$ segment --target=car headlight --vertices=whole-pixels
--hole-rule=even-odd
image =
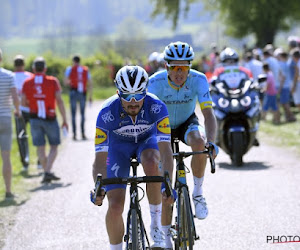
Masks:
[[[250,106],[251,102],[251,98],[248,96],[243,97],[240,101],[240,102],[242,106],[246,107]]]
[[[227,108],[229,105],[229,101],[228,100],[224,98],[220,98],[218,101],[218,105],[222,108]]]

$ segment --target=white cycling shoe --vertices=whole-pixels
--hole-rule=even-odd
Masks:
[[[165,249],[165,239],[164,232],[157,227],[155,227],[150,229],[150,235],[153,241],[153,243],[150,248],[153,249]]]
[[[202,194],[198,196],[193,197],[193,201],[195,206],[195,216],[199,219],[205,219],[207,217],[208,213],[208,211],[206,201]]]

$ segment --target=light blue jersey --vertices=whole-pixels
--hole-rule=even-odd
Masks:
[[[149,82],[148,91],[154,94],[161,100],[166,104],[168,110],[171,128],[174,129],[178,127],[182,124],[194,113],[197,101],[197,99],[200,104],[201,110],[208,108],[212,108],[212,99],[210,95],[209,89],[209,85],[206,76],[202,73],[191,69],[188,76],[187,80],[181,88],[176,88],[171,82],[168,78],[167,72],[166,70],[158,72],[153,75],[149,78]]]

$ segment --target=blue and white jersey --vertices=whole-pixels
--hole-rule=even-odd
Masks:
[[[161,100],[166,104],[169,114],[171,128],[174,129],[178,127],[183,123],[194,113],[197,101],[197,99],[200,104],[201,110],[208,108],[212,108],[212,99],[210,95],[209,89],[209,85],[206,76],[202,73],[191,69],[188,76],[187,80],[181,88],[177,88],[172,83],[169,78],[166,70],[158,72],[153,75],[149,78],[149,82],[148,91],[154,94]]]
[[[166,105],[155,96],[148,93],[144,99],[144,103],[134,122],[130,116],[125,112],[121,104],[121,101],[118,95],[114,95],[105,101],[99,113],[96,124],[95,148],[96,152],[108,152],[108,148],[112,145],[116,144],[120,141],[126,141],[136,143],[138,143],[152,136],[156,136],[157,142],[166,141],[170,141],[170,129],[168,113]]]

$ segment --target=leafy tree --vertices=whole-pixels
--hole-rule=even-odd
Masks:
[[[268,43],[273,43],[276,35],[279,31],[285,31],[290,29],[295,22],[300,20],[300,5],[298,0],[290,0],[286,1],[278,0],[250,0],[246,1],[238,0],[203,0],[204,3],[207,10],[214,11],[219,11],[220,17],[226,25],[226,32],[227,34],[237,38],[241,38],[250,34],[254,34],[256,38],[256,42],[258,46],[262,46]],[[174,27],[176,27],[179,13],[182,2],[185,2],[186,6],[184,11],[187,12],[191,2],[200,2],[200,0],[196,1],[191,0],[178,0],[174,1],[170,0],[150,0],[156,3],[155,9],[153,12],[153,16],[157,16],[159,14],[164,14],[167,19],[172,19],[173,21]]]

